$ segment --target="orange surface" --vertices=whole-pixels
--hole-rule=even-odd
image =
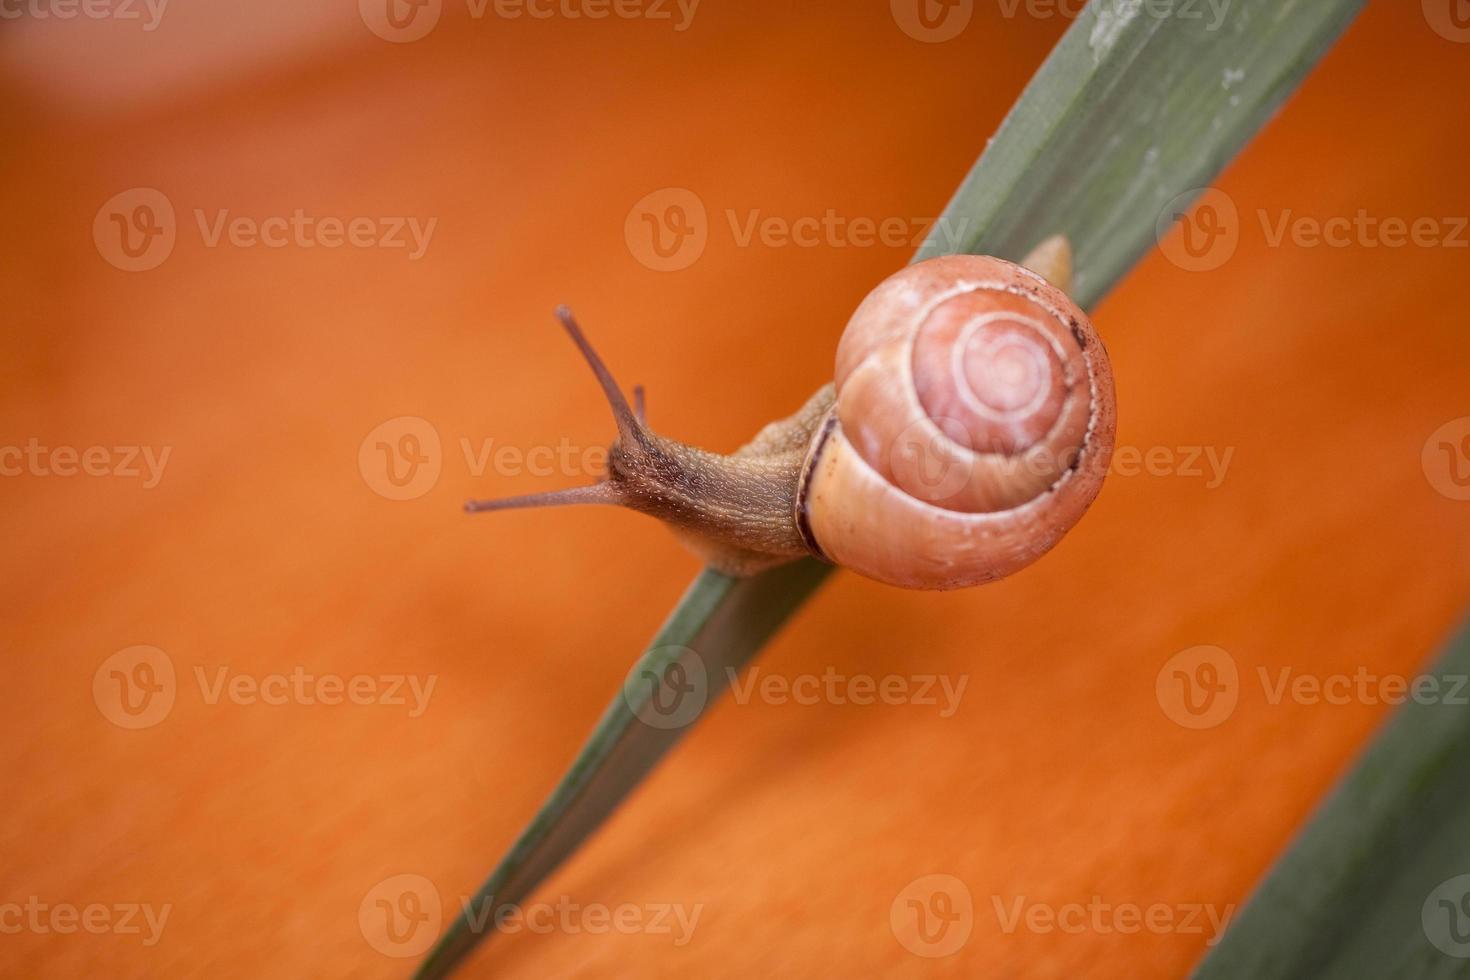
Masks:
[[[604,509],[463,517],[461,499],[579,483],[582,473],[472,472],[460,446],[599,446],[612,432],[597,390],[549,315],[570,301],[625,383],[647,383],[652,421],[669,433],[728,450],[826,379],[841,323],[868,287],[908,258],[908,247],[739,247],[723,215],[923,217],[939,210],[1065,22],[978,10],[956,41],[921,45],[897,30],[885,5],[702,5],[689,31],[652,21],[474,20],[450,12],[423,41],[391,45],[369,34],[350,3],[305,12],[282,2],[171,7],[155,32],[119,22],[14,21],[1,37],[5,318],[0,419],[4,445],[171,447],[162,478],[43,475],[35,465],[2,480],[7,683],[0,907],[103,905],[112,926],[62,935],[51,918],[0,936],[0,974],[30,977],[403,977],[414,962],[373,948],[373,888],[395,874],[422,875],[450,909],[471,892],[552,786],[696,566],[647,519]],[[1238,253],[1214,272],[1185,272],[1155,252],[1096,313],[1118,377],[1121,446],[1234,449],[1226,478],[1114,473],[1092,513],[1054,554],[1013,580],[957,594],[906,593],[840,575],[758,661],[764,675],[941,675],[968,688],[951,718],[926,705],[724,703],[537,900],[701,910],[688,943],[652,930],[507,935],[479,952],[467,975],[1176,977],[1206,948],[1198,932],[1003,927],[1014,907],[1238,904],[1386,713],[1382,703],[1271,702],[1256,675],[1412,674],[1458,620],[1470,595],[1470,505],[1435,491],[1420,456],[1435,429],[1467,414],[1466,248],[1270,245],[1255,215],[1445,217],[1470,213],[1462,107],[1470,50],[1431,31],[1417,4],[1377,0],[1299,96],[1218,184],[1244,215]],[[207,247],[193,214],[286,215],[437,217],[429,249]],[[260,681],[300,669],[315,676],[412,675],[435,683],[427,708],[207,697],[221,671]],[[652,272],[629,250],[624,219],[643,195],[670,186],[694,190],[712,217],[707,251],[683,272]],[[152,272],[122,272],[94,247],[92,221],[105,200],[135,186],[159,189],[178,212],[175,251]],[[364,436],[399,415],[427,419],[443,440],[441,478],[417,500],[385,500],[358,470]],[[1155,690],[1166,660],[1202,643],[1225,649],[1241,674],[1234,713],[1206,730],[1174,724]],[[889,908],[928,874],[958,878],[973,901],[970,937],[949,957],[916,956],[895,935]],[[120,728],[105,660],[139,643],[159,647],[177,671],[171,711],[148,728]],[[170,909],[158,940],[114,928],[126,902]]]

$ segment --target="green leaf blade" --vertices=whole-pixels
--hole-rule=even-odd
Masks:
[[[1174,198],[1208,184],[1283,103],[1361,9],[1364,0],[1233,0],[1219,24],[1205,3],[1172,3],[1170,16],[1158,16],[1139,0],[1094,0],[1062,38],[999,129],[992,144],[962,184],[918,258],[960,251],[1018,259],[1048,234],[1063,233],[1071,240],[1076,261],[1075,297],[1084,308],[1094,306],[1155,243],[1158,218]]]
[[[697,718],[671,727],[650,726],[644,709],[648,702],[667,693],[666,681],[670,664],[687,662],[688,651],[698,651],[704,712],[723,694],[731,676],[742,668],[830,573],[830,566],[803,560],[742,581],[707,569],[696,578],[631,672],[635,677],[647,673],[659,686],[628,685],[611,703],[566,775],[464,911],[457,917],[414,975],[420,978],[445,977],[493,927],[496,913],[521,901],[586,839],[684,736]]]
[[[1470,883],[1452,891],[1450,908],[1438,908],[1432,899],[1438,887],[1454,877],[1470,874],[1470,840],[1465,819],[1470,815],[1470,709],[1463,703],[1470,670],[1470,626],[1465,625],[1427,677],[1435,678],[1439,698],[1406,701],[1278,862],[1194,975],[1197,980],[1244,977],[1266,980],[1327,977],[1370,980],[1388,977],[1445,978],[1470,976],[1470,960],[1452,955],[1433,940],[1458,949],[1452,928],[1466,929],[1463,907]]]

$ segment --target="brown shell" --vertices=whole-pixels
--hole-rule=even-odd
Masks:
[[[1044,554],[1077,522],[1099,491],[1111,456],[1115,424],[1113,381],[1106,353],[1089,320],[1063,292],[1023,267],[992,257],[948,256],[912,265],[881,283],[856,309],[838,346],[834,420],[814,442],[803,479],[801,524],[824,557],[874,579],[909,588],[947,589],[979,584],[1011,574]]]

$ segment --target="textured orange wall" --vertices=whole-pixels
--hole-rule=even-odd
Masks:
[[[624,382],[647,384],[652,421],[671,434],[727,450],[823,382],[846,313],[910,248],[739,246],[724,215],[925,217],[939,210],[1065,22],[1001,14],[987,3],[957,40],[922,45],[898,30],[885,4],[708,3],[682,33],[667,21],[474,20],[450,11],[422,41],[392,45],[368,33],[351,3],[305,10],[286,2],[168,8],[159,24],[19,20],[0,39],[4,296],[0,444],[171,448],[161,479],[56,474],[40,463],[0,480],[6,622],[0,928],[39,901],[51,910],[0,938],[0,973],[31,977],[402,976],[411,968],[372,922],[384,878],[421,875],[449,908],[474,889],[560,774],[696,566],[646,518],[599,509],[465,518],[462,499],[578,483],[580,474],[473,473],[460,445],[599,447],[612,432],[596,388],[549,316],[570,301]],[[1189,446],[1234,451],[1223,477],[1115,473],[1090,516],[1050,558],[1010,581],[960,594],[910,594],[838,576],[758,662],[765,675],[939,676],[968,685],[952,717],[929,705],[724,703],[538,899],[579,905],[701,908],[691,938],[570,928],[501,938],[477,956],[468,975],[1173,977],[1187,971],[1207,937],[1175,929],[1118,934],[1119,908],[1237,904],[1386,713],[1383,704],[1272,703],[1257,675],[1412,674],[1453,627],[1470,592],[1470,513],[1431,444],[1429,480],[1420,455],[1437,428],[1467,415],[1466,247],[1272,246],[1257,216],[1444,218],[1470,213],[1463,108],[1470,49],[1433,31],[1417,4],[1377,0],[1301,93],[1218,184],[1241,213],[1238,252],[1216,270],[1189,273],[1154,252],[1096,313],[1118,376],[1121,443],[1180,468]],[[428,249],[208,246],[195,217],[292,215],[437,218]],[[300,669],[318,678],[410,674],[435,684],[426,708],[207,697],[220,672],[258,680]],[[177,213],[174,251],[152,271],[123,272],[93,243],[93,218],[113,194],[142,186],[162,192]],[[358,468],[364,437],[399,415],[426,419],[442,440],[438,483],[408,502],[378,496]],[[708,247],[688,269],[650,271],[624,221],[643,195],[669,186],[693,190],[710,214]],[[893,931],[889,908],[929,874],[953,876],[973,903],[968,940],[944,959],[916,955]],[[1155,683],[1170,657],[1203,643],[1224,648],[1240,673],[1233,713],[1191,730]],[[171,710],[146,728],[121,728],[117,684],[107,658],[138,644],[157,646],[175,670]],[[56,930],[55,906],[169,906],[162,935]],[[1004,925],[1020,907],[1109,906],[1075,933]]]

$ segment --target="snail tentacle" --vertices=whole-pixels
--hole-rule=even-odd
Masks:
[[[619,437],[609,448],[607,472],[601,481],[591,485],[512,497],[467,502],[465,509],[471,513],[589,503],[615,505],[654,516],[670,525],[681,540],[711,566],[732,575],[749,575],[808,553],[795,524],[794,503],[799,474],[812,428],[831,404],[831,385],[821,390],[795,415],[765,427],[755,440],[730,456],[713,453],[655,433],[646,423],[641,385],[635,389],[631,406],[607,366],[566,307],[559,307],[555,314],[600,383],[616,423]]]

